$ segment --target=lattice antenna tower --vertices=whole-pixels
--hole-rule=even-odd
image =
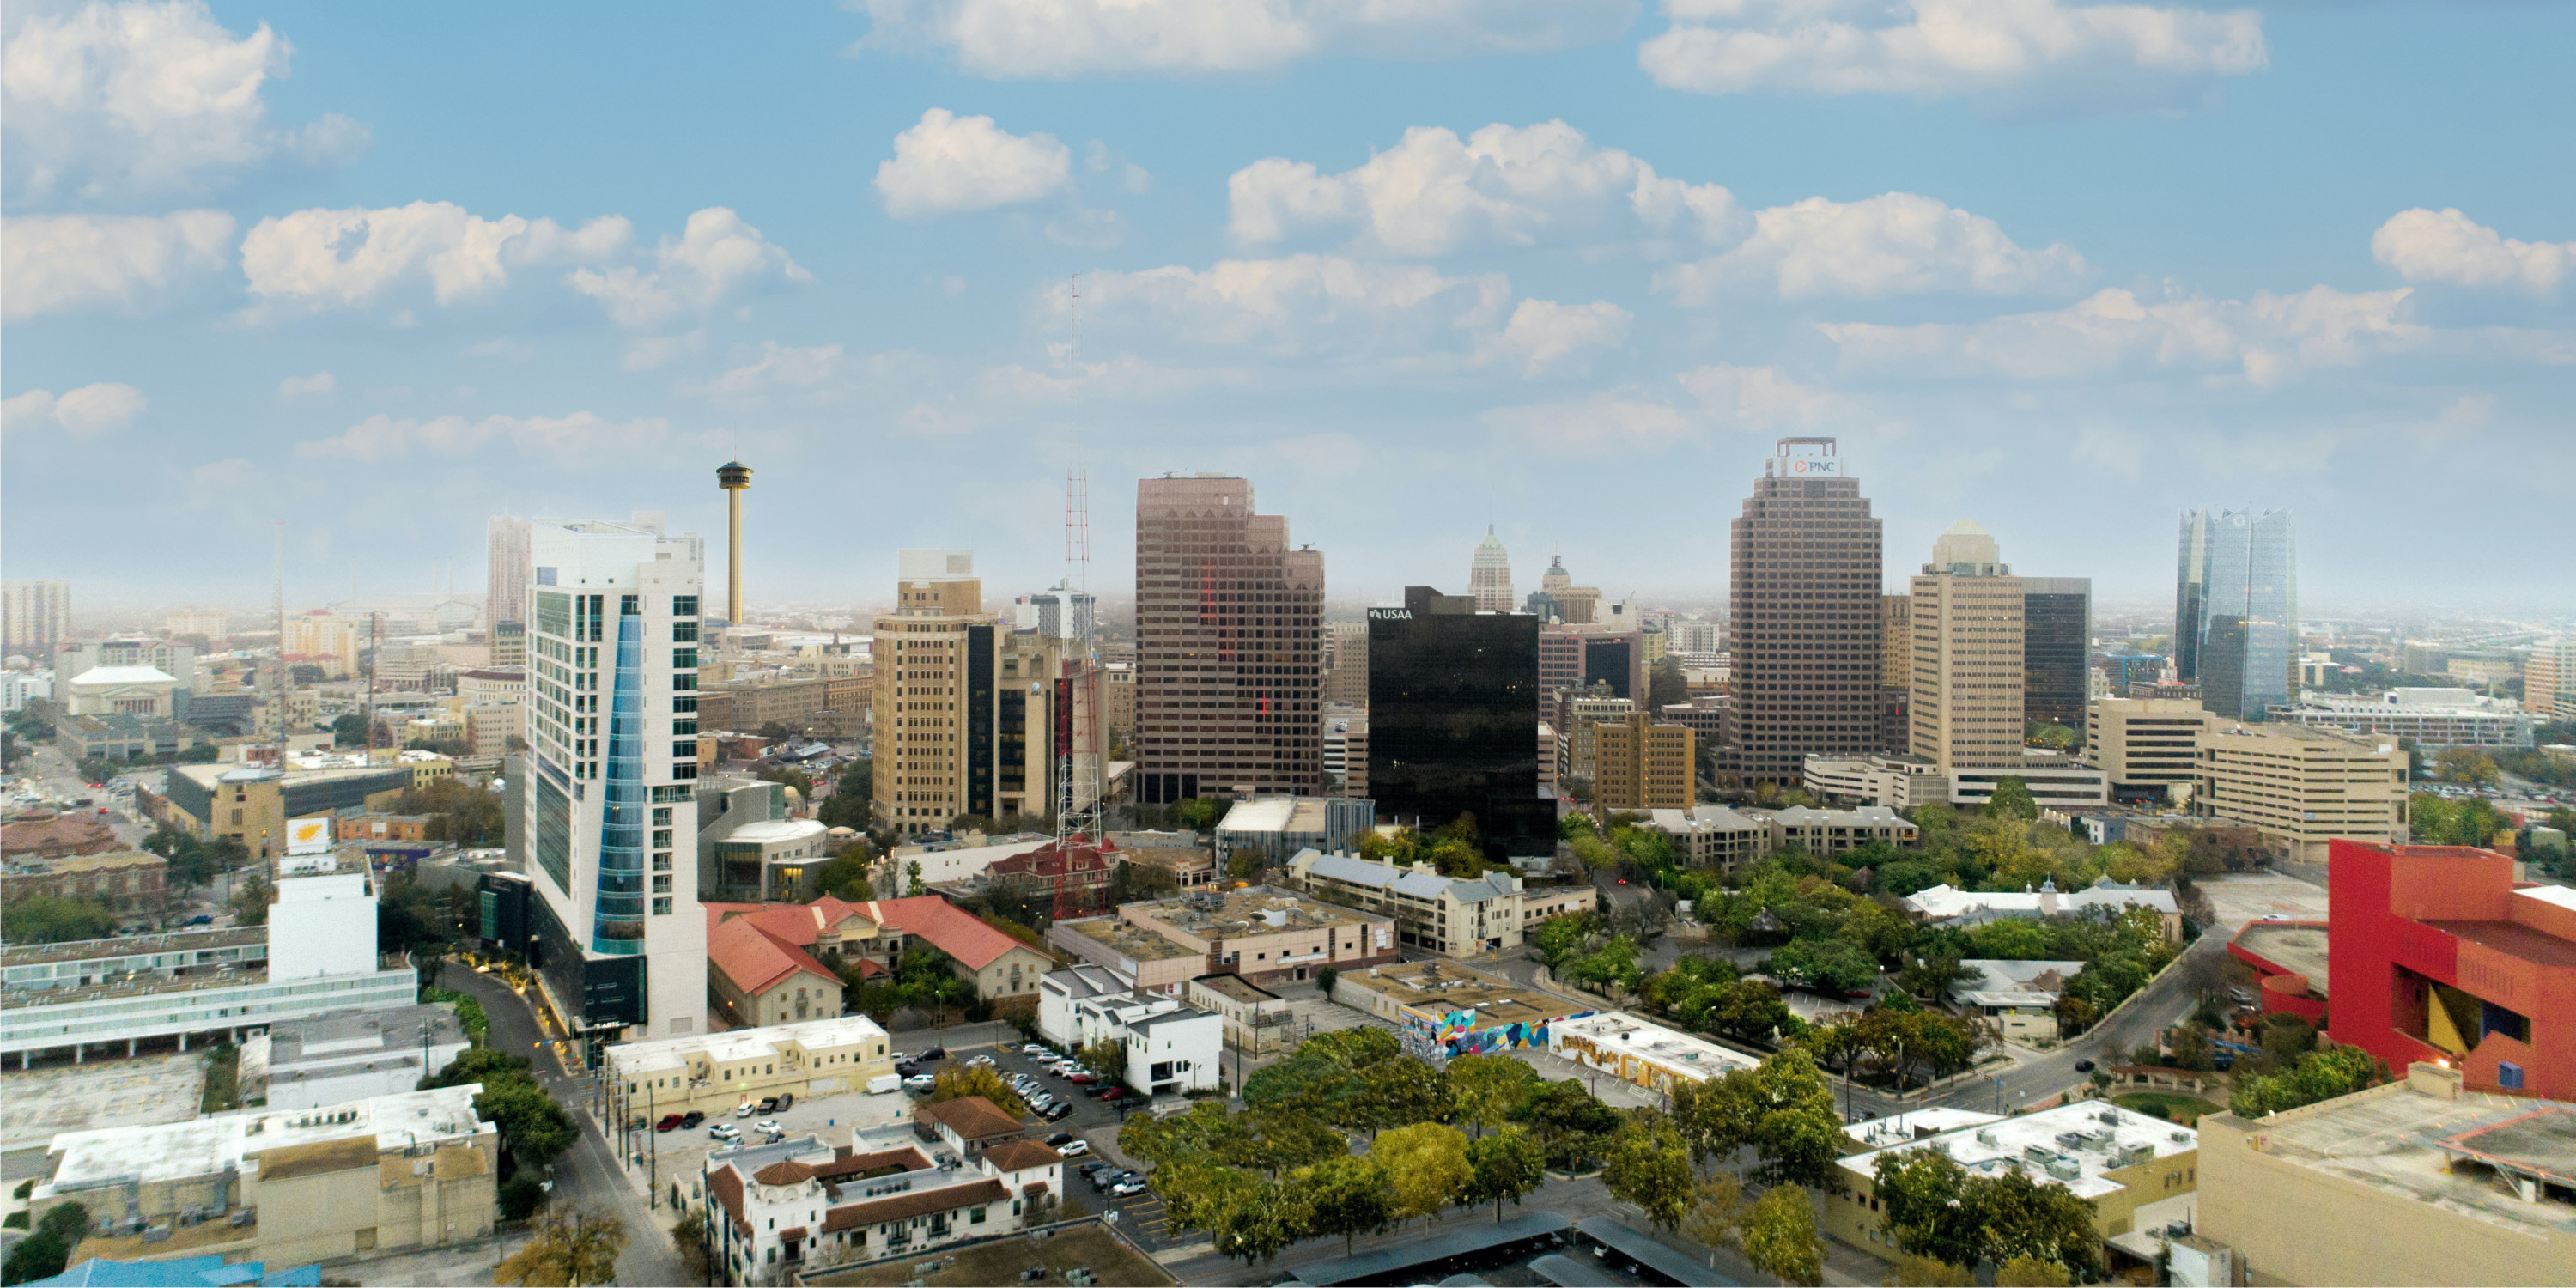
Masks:
[[[1066,481],[1065,572],[1059,599],[1067,645],[1061,670],[1067,719],[1058,735],[1056,815],[1058,842],[1082,841],[1096,847],[1100,840],[1101,748],[1085,746],[1100,739],[1098,691],[1099,677],[1093,614],[1081,608],[1089,603],[1090,529],[1087,470],[1081,452],[1080,426],[1082,369],[1080,355],[1080,276],[1077,272],[1069,281],[1069,329],[1065,360],[1073,450]],[[1071,881],[1062,881],[1058,889],[1059,918],[1072,911],[1062,906],[1070,896]]]

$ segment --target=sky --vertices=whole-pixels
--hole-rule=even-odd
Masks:
[[[1884,522],[1891,588],[1955,520],[1981,523],[2024,574],[2093,577],[2104,601],[2170,598],[2177,511],[2197,506],[2294,510],[2306,606],[2566,614],[2576,593],[2576,161],[2576,6],[2558,3],[2278,3],[2236,8],[1993,0],[869,0],[732,6],[13,3],[0,30],[0,564],[9,578],[68,578],[76,603],[263,603],[281,522],[290,603],[430,589],[443,561],[479,591],[488,516],[621,517],[641,509],[720,538],[719,463],[750,463],[744,559],[751,601],[885,602],[901,547],[971,547],[992,598],[1063,576],[1066,475],[1088,473],[1095,590],[1130,588],[1135,480],[1172,471],[1237,473],[1325,559],[1332,598],[1393,598],[1409,582],[1463,591],[1474,544],[1492,524],[1528,591],[1552,554],[1617,598],[1722,594],[1727,524],[1781,436],[1832,436]]]

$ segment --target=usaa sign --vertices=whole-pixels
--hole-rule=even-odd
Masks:
[[[1413,614],[1408,608],[1392,607],[1371,607],[1368,611],[1368,617],[1372,620],[1412,620]]]

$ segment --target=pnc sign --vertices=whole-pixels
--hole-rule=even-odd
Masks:
[[[1784,473],[1790,477],[1840,477],[1840,462],[1838,458],[1797,456],[1786,458],[1783,463]]]

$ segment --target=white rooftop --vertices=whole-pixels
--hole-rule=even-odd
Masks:
[[[760,844],[774,844],[801,840],[820,835],[827,830],[825,824],[813,819],[787,819],[749,823],[738,828],[722,839],[729,841]]]
[[[693,1055],[720,1063],[739,1062],[774,1055],[782,1044],[793,1044],[808,1050],[835,1048],[885,1041],[885,1031],[865,1015],[859,1014],[787,1024],[612,1045],[607,1050],[608,1060],[621,1072],[677,1067]]]
[[[1993,988],[2020,990],[2032,987],[2034,981],[2053,971],[2059,976],[2061,983],[2074,979],[2087,965],[2083,961],[2064,960],[1963,959],[1958,964],[1963,973],[1973,969],[1983,976],[1980,983]]]
[[[1217,829],[1223,832],[1278,832],[1287,830],[1295,809],[1296,799],[1291,797],[1258,797],[1239,801],[1233,804]]]
[[[2117,911],[2132,906],[2148,907],[2166,915],[2179,912],[2172,893],[2161,889],[2121,886],[2106,879],[2089,889],[2061,894],[2048,884],[2038,891],[2006,892],[1958,890],[1944,883],[1918,892],[1902,900],[1911,909],[1937,921],[1981,912],[2006,916],[2042,916],[2045,899],[2053,898],[2059,914],[2070,914],[2099,906]]]
[[[62,1157],[50,1183],[38,1185],[35,1198],[132,1179],[147,1183],[183,1180],[242,1168],[246,1157],[270,1150],[371,1135],[379,1151],[470,1137],[490,1129],[477,1118],[471,1101],[482,1090],[480,1083],[425,1091],[404,1092],[319,1108],[239,1111],[172,1124],[117,1127],[56,1135],[47,1152]]]
[[[176,684],[175,678],[155,667],[135,665],[93,667],[74,678],[71,683],[76,686],[147,684]]]
[[[1963,1126],[1927,1137],[1843,1157],[1840,1166],[1862,1178],[1874,1178],[1875,1159],[1881,1154],[1909,1149],[1940,1148],[1971,1173],[1995,1178],[2017,1168],[2030,1173],[2036,1182],[2059,1182],[2080,1198],[2098,1198],[2124,1189],[2121,1182],[2105,1179],[2103,1173],[2154,1158],[2164,1158],[2198,1149],[2196,1130],[2101,1101],[2083,1101],[1973,1126]]]
[[[1759,1059],[1618,1011],[1553,1022],[1550,1026],[1551,1047],[1560,1045],[1568,1038],[1589,1039],[1598,1049],[1613,1050],[1658,1064],[1669,1072],[1697,1079],[1715,1078],[1733,1070],[1758,1068]]]
[[[1962,1128],[1981,1127],[2000,1119],[2002,1115],[1963,1109],[1932,1107],[1862,1121],[1846,1128],[1846,1134],[1870,1150],[1909,1142],[1928,1134],[1934,1135]]]

